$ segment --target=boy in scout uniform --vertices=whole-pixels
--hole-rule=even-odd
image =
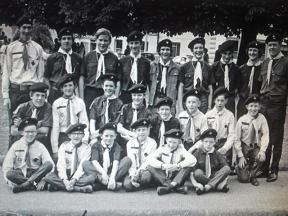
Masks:
[[[143,37],[142,33],[137,31],[133,31],[128,35],[127,40],[130,50],[130,54],[124,57],[120,60],[122,71],[121,90],[121,94],[120,98],[125,105],[131,102],[131,96],[129,90],[133,85],[140,83],[148,87],[151,85],[150,84],[150,61],[144,57],[141,56],[141,46]],[[149,103],[149,88],[148,88],[146,96],[146,102]]]
[[[282,43],[282,39],[278,34],[273,33],[266,38],[266,43],[268,47],[269,57],[265,59],[261,67],[261,71],[259,79],[262,83],[261,90],[260,89],[262,110],[261,111],[267,119],[270,131],[270,141],[266,153],[266,160],[264,164],[263,172],[263,176],[268,176],[267,181],[270,182],[276,181],[278,177],[279,163],[281,158],[283,141],[287,99],[288,89],[288,59],[282,54],[281,49]],[[270,167],[271,155],[272,157],[272,162]]]
[[[128,171],[131,166],[131,160],[127,157],[121,159],[121,153],[122,149],[119,144],[115,141],[117,133],[117,127],[115,123],[110,122],[101,127],[99,131],[101,135],[101,141],[97,140],[92,146],[91,153],[91,157],[90,161],[85,161],[83,164],[83,168],[86,174],[94,179],[95,184],[93,184],[95,190],[104,189],[113,190],[117,190],[122,186],[122,182]]]
[[[240,67],[241,73],[241,84],[239,90],[239,98],[237,116],[238,120],[242,115],[246,114],[246,109],[245,102],[248,97],[252,94],[260,94],[261,82],[259,82],[259,78],[260,74],[262,61],[260,59],[262,54],[260,50],[260,44],[256,41],[252,41],[248,44],[247,49],[247,53],[249,58],[247,62]]]
[[[216,143],[216,138],[217,134],[216,130],[212,129],[208,129],[204,132],[203,132],[200,138],[202,143],[201,147],[193,154],[197,158],[197,163],[194,170],[190,176],[192,184],[196,189],[197,196],[198,195],[209,192],[213,190],[224,192],[228,192],[229,188],[227,184],[227,180],[230,173],[230,169],[223,155],[218,152],[214,147]]]
[[[267,121],[263,114],[259,113],[260,109],[260,99],[258,95],[253,94],[249,97],[248,97],[245,103],[248,112],[239,119],[236,126],[236,134],[235,147],[237,155],[239,159],[238,165],[236,169],[239,181],[245,183],[250,181],[252,185],[256,186],[260,185],[256,177],[256,173],[261,169],[266,157],[265,154],[268,146],[269,140],[269,130]]]
[[[103,28],[99,28],[95,34],[96,40],[96,49],[88,53],[84,58],[82,66],[82,75],[80,79],[79,90],[80,88],[80,97],[84,99],[87,108],[91,107],[91,104],[95,98],[101,96],[103,93],[101,78],[105,73],[111,73],[118,77],[116,85],[116,89],[115,93],[118,97],[120,93],[120,82],[122,73],[120,63],[117,56],[109,50],[110,43],[111,45],[112,36],[111,32],[107,29]]]
[[[185,150],[184,146],[182,145],[181,138],[184,133],[177,129],[171,129],[165,133],[166,142],[167,144],[159,147],[151,156],[147,161],[148,165],[147,169],[151,174],[154,180],[160,183],[161,186],[158,187],[157,190],[158,195],[162,195],[174,192],[185,194],[188,192],[187,186],[182,186],[185,180],[189,175],[193,167],[196,163],[195,157]]]
[[[182,99],[184,94],[189,91],[193,89],[197,89],[201,93],[201,97],[200,99],[201,103],[199,109],[201,112],[206,113],[208,109],[211,109],[212,103],[212,86],[210,81],[211,77],[211,68],[208,63],[206,63],[203,59],[205,46],[205,42],[204,38],[196,38],[189,43],[188,48],[192,51],[193,55],[192,61],[186,63],[180,67],[179,81],[178,94],[178,99],[180,111],[183,111],[183,106]]]
[[[2,168],[4,173],[4,178],[9,181],[7,183],[12,183],[12,187],[13,193],[18,193],[24,191],[31,190],[35,189],[34,185],[37,185],[37,189],[42,187],[43,183],[44,182],[40,183],[41,179],[53,169],[54,165],[53,161],[43,144],[36,140],[37,130],[37,119],[29,118],[24,120],[19,124],[18,129],[21,133],[22,137],[12,145],[7,154],[4,160]]]
[[[102,87],[104,91],[104,95],[98,97],[92,102],[90,110],[90,127],[91,139],[96,139],[99,135],[99,128],[101,128],[105,123],[112,122],[116,122],[118,121],[121,110],[123,104],[121,100],[116,96],[115,92],[118,79],[114,74],[110,73],[106,73],[101,77],[102,83]]]
[[[52,107],[49,103],[45,101],[47,97],[47,91],[49,87],[44,83],[36,83],[29,87],[30,92],[30,96],[31,100],[22,104],[21,103],[13,113],[12,120],[13,118],[13,123],[11,127],[11,135],[15,138],[15,142],[19,138],[20,134],[18,127],[22,120],[29,118],[34,118],[38,120],[37,131],[37,140],[44,144],[48,151],[51,152],[50,135],[50,130],[52,127]]]
[[[71,124],[82,123],[88,126],[84,129],[84,135],[83,142],[88,143],[89,135],[89,123],[87,115],[84,101],[80,98],[74,95],[74,91],[76,86],[76,77],[72,74],[65,74],[63,78],[59,80],[58,85],[61,89],[63,93],[63,96],[59,98],[54,102],[52,106],[53,120],[53,125],[51,135],[51,140],[53,156],[56,160],[57,156],[58,148],[64,141],[69,141],[69,138],[65,132]]]
[[[158,113],[159,114],[154,116],[151,121],[152,123],[152,128],[150,131],[150,137],[157,141],[157,147],[164,145],[165,141],[164,136],[165,133],[171,129],[181,129],[180,123],[178,119],[174,117],[173,116],[171,112],[173,104],[173,100],[172,99],[168,97],[163,97],[165,98],[160,98],[158,102],[155,104],[155,108],[157,108]]]
[[[132,162],[132,164],[129,170],[129,174],[125,177],[124,182],[124,187],[127,192],[138,190],[143,187],[148,186],[151,181],[151,176],[150,172],[146,169],[147,165],[146,159],[156,150],[157,144],[155,140],[149,137],[149,132],[151,127],[151,123],[149,119],[142,118],[138,120],[131,125],[132,130],[134,130],[137,135],[137,138],[128,141],[127,146],[127,155]]]
[[[160,98],[166,97],[170,97],[173,102],[173,107],[172,112],[175,116],[176,110],[176,101],[177,91],[175,91],[177,86],[179,72],[179,68],[177,64],[173,62],[171,57],[172,55],[172,40],[166,39],[159,42],[157,46],[157,51],[160,55],[159,62],[152,62],[151,64],[150,75],[151,85],[149,97],[149,105],[154,107]]]
[[[216,143],[214,147],[218,152],[225,156],[227,161],[229,165],[232,165],[232,147],[234,146],[235,134],[235,130],[234,126],[235,122],[233,113],[224,107],[227,103],[228,97],[228,91],[224,87],[220,87],[214,92],[213,99],[215,105],[213,109],[209,111],[205,114],[207,120],[208,128],[215,129],[217,132]],[[192,153],[192,152],[202,144],[199,142],[188,151]]]
[[[180,122],[181,126],[181,128],[184,133],[183,137],[184,145],[187,150],[191,148],[199,139],[201,133],[205,131],[208,127],[207,125],[207,121],[205,115],[200,111],[199,110],[200,104],[200,100],[201,96],[199,90],[195,89],[192,90],[187,92],[186,92],[184,96],[183,97],[183,106],[185,111],[183,111],[179,114],[178,118]]]
[[[125,140],[129,140],[137,137],[137,135],[133,132],[130,129],[131,124],[138,120],[140,118],[151,118],[152,114],[150,110],[145,107],[144,102],[145,94],[146,90],[146,86],[145,86],[141,84],[135,84],[137,85],[133,85],[129,90],[130,95],[131,93],[132,99],[132,103],[126,104],[122,107],[122,109],[119,122],[117,126],[117,130]],[[126,142],[121,142],[123,149]]]
[[[78,83],[80,75],[81,62],[82,62],[80,55],[75,52],[74,53],[72,49],[73,39],[73,33],[70,28],[64,27],[66,28],[61,29],[58,36],[61,45],[58,51],[50,55],[47,60],[46,65],[44,76],[46,80],[50,87],[48,101],[52,105],[54,101],[62,96],[62,92],[57,86],[58,81],[66,74],[74,74]]]
[[[238,90],[240,86],[240,79],[241,73],[239,68],[233,61],[233,49],[234,45],[233,41],[229,40],[222,43],[219,47],[219,51],[221,54],[221,59],[213,64],[211,70],[211,82],[214,91],[220,87],[225,87],[228,91],[228,101],[226,107],[229,110],[234,114],[235,114],[235,98],[237,95]]]
[[[80,192],[89,193],[93,192],[92,184],[94,183],[94,179],[90,177],[83,175],[85,174],[82,168],[82,163],[90,159],[91,153],[91,146],[82,142],[84,135],[85,124],[78,123],[69,126],[66,132],[70,139],[70,141],[64,142],[59,148],[58,154],[57,169],[57,173],[52,173],[48,175],[44,178],[45,182],[48,183],[47,189],[51,191],[64,190],[69,192],[74,191]]]

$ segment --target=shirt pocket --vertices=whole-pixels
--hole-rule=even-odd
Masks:
[[[216,119],[214,118],[207,118],[208,129],[209,128],[214,128],[215,130],[216,126],[215,128],[216,124]]]
[[[12,53],[12,59],[13,63],[12,66],[12,70],[20,70],[24,63],[23,64],[23,60],[22,58],[23,54],[21,53]]]
[[[274,72],[273,73],[273,80],[277,83],[282,83],[286,81],[285,76],[280,70],[278,72],[278,70]]]

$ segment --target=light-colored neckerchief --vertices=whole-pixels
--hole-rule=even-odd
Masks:
[[[72,49],[71,49],[67,52],[66,52],[60,47],[58,51],[58,52],[63,54],[66,55],[65,66],[66,72],[68,73],[72,73],[73,71],[72,72],[72,67],[71,56],[73,52],[72,53]]]

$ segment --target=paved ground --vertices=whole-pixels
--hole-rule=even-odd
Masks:
[[[154,189],[132,193],[126,193],[123,191],[116,192],[102,191],[91,194],[87,194],[60,192],[25,192],[18,194],[13,194],[4,183],[2,173],[0,175],[0,215],[82,215],[85,210],[87,210],[87,215],[114,216],[162,215],[172,216],[183,215],[195,215],[199,216],[218,215],[224,216],[231,215],[243,215],[247,216],[266,215],[279,215],[288,216],[288,172],[281,171],[279,175],[279,181],[272,183],[266,183],[265,179],[260,179],[260,186],[256,187],[249,184],[242,184],[238,183],[235,176],[232,176],[230,182],[230,190],[227,194],[217,193],[205,194],[201,196],[197,196],[194,192],[190,191],[188,195],[175,194],[171,194],[159,197]]]

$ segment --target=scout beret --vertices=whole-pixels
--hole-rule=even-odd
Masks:
[[[206,130],[200,135],[200,139],[203,140],[203,139],[208,137],[211,138],[216,138],[217,134],[217,131],[214,129],[208,129]]]
[[[272,33],[268,35],[265,41],[266,45],[267,44],[272,41],[277,41],[281,43],[282,43],[283,38],[278,34],[276,33]]]
[[[255,48],[260,49],[260,44],[256,41],[252,41],[248,43],[247,49],[251,48]]]
[[[132,124],[131,127],[133,129],[135,129],[139,127],[150,127],[151,125],[151,123],[149,119],[143,118],[141,118],[139,119]]]
[[[171,50],[172,52],[172,41],[168,39],[163,39],[165,40],[160,41],[157,46],[157,52],[160,52],[161,47],[169,47]]]
[[[181,139],[181,138],[183,134],[183,132],[181,130],[177,129],[171,129],[164,134],[164,135],[167,139],[168,137]]]
[[[188,48],[192,50],[193,49],[195,44],[203,44],[201,45],[205,46],[205,39],[201,37],[197,37],[199,38],[196,38],[193,40],[188,44]]]
[[[169,97],[163,97],[165,98],[160,98],[159,100],[155,105],[156,108],[158,108],[162,106],[167,106],[172,107],[173,103],[173,100]]]
[[[117,76],[115,74],[111,73],[107,73],[103,75],[102,74],[101,81],[104,82],[106,80],[112,81],[116,84],[119,80]]]
[[[18,131],[22,131],[26,126],[35,125],[36,127],[38,122],[37,119],[33,118],[25,118],[27,119],[23,119],[19,125],[18,127]]]
[[[234,45],[234,41],[230,40],[226,40],[228,41],[223,42],[219,47],[218,49],[220,53],[222,53],[228,51],[233,51]]]
[[[60,39],[63,37],[61,36],[66,36],[71,35],[73,39],[73,33],[71,29],[69,28],[65,27],[63,28],[59,31],[58,38]]]
[[[78,124],[73,124],[68,127],[65,133],[68,134],[69,134],[76,131],[80,131],[84,133],[84,129],[87,127],[86,124],[76,123]]]
[[[133,31],[128,35],[127,40],[127,42],[134,41],[142,41],[143,35],[141,32],[137,31]]]
[[[117,132],[117,127],[116,123],[112,122],[108,122],[110,123],[107,123],[104,125],[99,129],[99,133],[101,134],[105,131],[103,130],[115,130],[113,131]]]
[[[189,91],[184,94],[183,98],[183,102],[185,103],[187,98],[190,96],[194,96],[200,99],[201,95],[200,91],[196,89],[193,89]]]
[[[18,27],[19,25],[19,27],[22,26],[24,24],[29,24],[33,25],[33,18],[29,16],[25,15],[23,16],[18,19],[16,23]]]
[[[76,78],[74,74],[65,74],[62,78],[61,77],[57,83],[57,87],[60,88],[65,84],[71,81],[73,81],[75,85]]]
[[[34,84],[30,86],[29,90],[33,92],[39,92],[46,93],[49,88],[50,87],[46,84],[42,82],[38,82],[40,83],[34,83]]]
[[[213,100],[215,100],[215,98],[216,98],[220,95],[224,95],[225,97],[226,98],[228,94],[228,90],[224,87],[220,87],[216,89],[213,95]]]
[[[95,34],[96,38],[97,38],[101,35],[107,35],[109,38],[111,42],[112,36],[112,35],[110,31],[111,30],[109,30],[105,28],[101,28],[97,30]]]
[[[131,93],[145,93],[146,91],[146,86],[142,84],[136,84],[132,86],[128,91]]]
[[[260,102],[260,98],[259,95],[255,94],[250,95],[247,99],[246,98],[245,105],[247,105],[253,102]]]

